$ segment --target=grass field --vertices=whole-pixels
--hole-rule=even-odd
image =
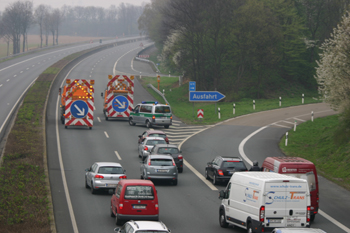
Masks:
[[[96,41],[102,38],[98,37],[89,37],[69,36],[59,36],[58,38],[58,42],[60,45],[81,42],[85,42],[83,41],[89,42],[92,40]],[[33,50],[39,48],[40,48],[40,39],[39,35],[28,35],[28,50]],[[7,55],[7,44],[2,38],[0,41],[0,58],[6,57]],[[52,40],[52,36],[49,36],[48,45],[52,46],[53,42]],[[11,42],[9,48],[9,53],[12,54],[13,47]],[[45,38],[44,36],[43,46],[44,48],[45,46]],[[24,42],[21,42],[21,52],[22,50],[22,43]]]

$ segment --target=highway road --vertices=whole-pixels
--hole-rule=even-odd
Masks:
[[[95,100],[94,125],[92,129],[71,127],[67,129],[58,121],[58,96],[56,91],[63,85],[63,79],[55,81],[52,91],[49,97],[47,113],[47,139],[49,172],[57,232],[112,232],[116,222],[109,214],[111,194],[101,193],[93,196],[84,184],[84,170],[97,161],[107,161],[120,162],[126,170],[128,178],[139,178],[140,159],[137,154],[137,138],[146,128],[142,126],[130,126],[126,120],[105,120],[102,112],[103,100],[100,95],[106,87],[109,74],[126,74],[153,73],[145,63],[133,62],[133,58],[140,49],[138,43],[132,43],[96,53],[85,59],[74,68],[66,78],[83,78],[95,80]],[[174,125],[168,129],[160,128],[168,134],[170,141],[181,146],[186,165],[183,173],[179,174],[179,181],[177,187],[165,183],[155,182],[159,197],[160,219],[174,232],[246,232],[241,229],[231,227],[227,229],[220,228],[218,220],[218,210],[220,203],[218,196],[218,190],[224,189],[225,185],[218,185],[214,186],[203,178],[205,165],[217,155],[242,156],[249,167],[250,160],[258,160],[261,164],[264,157],[282,155],[277,145],[281,136],[292,127],[290,123],[296,120],[300,123],[310,119],[311,110],[315,112],[315,117],[319,117],[334,114],[326,104],[314,104],[276,110],[253,114],[236,118],[211,126],[188,126],[181,122],[179,118],[174,117]],[[321,228],[329,232],[350,232],[350,227],[346,211],[350,208],[349,197],[349,192],[325,180],[320,177],[320,207],[324,214],[319,214],[312,226]],[[135,80],[135,104],[144,100],[153,100],[151,95]]]

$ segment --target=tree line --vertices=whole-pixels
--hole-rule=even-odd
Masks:
[[[267,98],[281,90],[293,86],[314,90],[317,90],[317,83],[314,77],[315,73],[316,62],[319,58],[322,43],[331,35],[332,31],[337,25],[348,8],[350,1],[346,0],[222,0],[218,1],[204,0],[151,0],[151,4],[147,4],[139,20],[139,29],[148,34],[162,53],[160,61],[170,69],[182,73],[191,80],[197,82],[198,90],[217,90],[225,93],[227,100],[234,100],[247,97],[252,98]]]
[[[73,7],[65,5],[60,9],[53,8],[48,5],[42,4],[34,8],[32,1],[16,1],[8,6],[0,15],[0,36],[7,44],[7,54],[9,55],[10,42],[13,46],[12,54],[16,54],[22,51],[23,53],[28,46],[27,39],[28,33],[35,34],[39,34],[40,40],[40,48],[49,45],[49,36],[52,36],[52,45],[58,44],[59,35],[81,36],[100,37],[114,37],[118,35],[131,35],[139,33],[137,21],[143,10],[143,6],[137,6],[122,3],[117,7],[112,5],[107,9],[100,7],[92,7],[94,6],[84,7],[79,6]]]

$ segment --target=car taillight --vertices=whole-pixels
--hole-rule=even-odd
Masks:
[[[306,215],[307,219],[306,218],[307,222],[310,222],[310,213],[311,209],[309,205],[307,208],[307,217]]]
[[[165,137],[165,142],[166,140],[167,144],[169,144],[169,140],[168,137]]]
[[[224,176],[222,175],[224,175],[222,170],[218,170],[218,175]]]
[[[95,175],[94,178],[99,179],[104,179],[104,176],[100,175]]]
[[[119,204],[119,209],[123,209],[123,204]]]
[[[153,114],[152,119],[155,120],[155,116]]]
[[[175,162],[173,161],[175,160],[172,160],[173,166],[176,166]]]
[[[120,175],[119,179],[126,179],[128,177],[125,175],[121,176]]]
[[[155,204],[155,209],[158,210],[158,204]]]
[[[148,147],[146,146],[144,146],[144,150],[147,151],[148,149]]]
[[[264,222],[265,214],[265,207],[263,206],[260,207],[260,212],[259,216],[260,218],[260,222]]]
[[[182,155],[178,155],[178,159],[181,160],[183,159],[183,156]]]
[[[170,118],[172,121],[172,116]]]
[[[148,164],[149,165],[151,165],[151,161],[149,159]]]

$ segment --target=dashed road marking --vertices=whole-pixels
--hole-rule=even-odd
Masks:
[[[105,130],[104,132],[105,135],[108,139],[109,137],[109,136]]]
[[[115,153],[119,160],[123,160],[122,159],[117,151],[115,151]]]

